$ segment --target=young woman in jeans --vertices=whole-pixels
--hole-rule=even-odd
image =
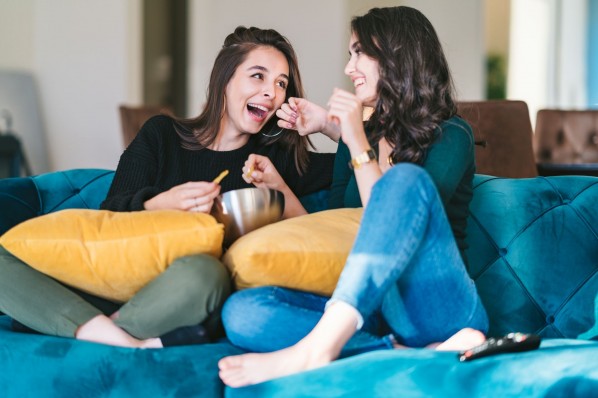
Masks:
[[[318,130],[342,139],[336,159],[331,198],[333,206],[365,207],[361,226],[336,288],[331,298],[274,287],[256,288],[233,294],[224,306],[223,319],[227,335],[233,343],[251,351],[272,352],[261,354],[254,353],[224,358],[219,363],[221,379],[229,386],[242,386],[322,366],[343,355],[366,350],[404,346],[459,350],[481,343],[488,326],[487,316],[465,264],[465,233],[474,172],[474,143],[470,126],[457,115],[450,72],[439,40],[430,22],[417,10],[405,6],[370,10],[366,15],[354,18],[349,46],[350,59],[344,71],[355,85],[355,94],[336,89],[330,99],[327,110],[303,99],[292,98],[277,113],[284,127],[296,129],[302,136]],[[363,106],[373,107],[373,113],[365,125],[362,121]]]

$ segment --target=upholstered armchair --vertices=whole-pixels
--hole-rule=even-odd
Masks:
[[[527,105],[524,101],[499,100],[484,101],[458,102],[458,114],[466,120],[472,127],[476,144],[475,154],[476,158],[476,172],[480,174],[513,178],[526,178],[538,176],[532,146],[532,128]]]
[[[535,154],[540,175],[580,174],[598,176],[598,110],[575,110],[541,109],[537,114],[534,142]]]

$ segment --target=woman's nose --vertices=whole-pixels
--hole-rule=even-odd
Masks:
[[[355,63],[352,58],[347,62],[347,63],[344,69],[344,73],[348,76],[350,76],[355,70]]]
[[[265,84],[263,90],[264,97],[265,96],[269,98],[274,98],[275,96],[275,85]]]

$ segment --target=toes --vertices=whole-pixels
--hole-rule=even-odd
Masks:
[[[230,387],[236,388],[246,386],[250,384],[249,380],[247,378],[243,373],[236,371],[220,371],[219,374],[220,379],[222,380],[224,384]]]
[[[220,370],[227,370],[229,369],[241,367],[243,362],[242,356],[231,356],[223,358],[218,362],[218,366]]]

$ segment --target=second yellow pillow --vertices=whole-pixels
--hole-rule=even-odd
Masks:
[[[231,272],[237,289],[260,286],[273,285],[307,291],[323,295],[330,295],[334,289],[357,234],[363,210],[362,208],[329,210],[281,221],[258,229],[238,239],[224,255],[223,260]]]

